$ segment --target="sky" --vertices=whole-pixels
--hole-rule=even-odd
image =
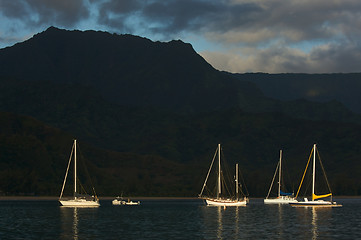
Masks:
[[[234,73],[255,72],[280,73],[318,73],[361,72],[361,0],[356,0],[0,0],[0,49],[26,40],[52,26],[64,29],[97,30],[120,34],[132,34],[148,38],[154,41],[167,41],[179,39],[192,45],[196,52],[217,69]]]

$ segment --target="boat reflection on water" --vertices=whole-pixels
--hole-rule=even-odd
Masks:
[[[308,236],[312,239],[317,239],[321,237],[324,237],[329,236],[330,232],[324,230],[327,229],[332,229],[332,225],[331,224],[330,219],[332,219],[332,215],[333,209],[324,207],[320,208],[314,207],[306,207],[302,208],[296,208],[297,210],[297,214],[299,217],[298,221],[305,225],[309,225],[310,232],[310,236]]]
[[[224,233],[229,230],[229,222],[233,223],[232,231],[234,235],[235,236],[239,236],[241,230],[240,229],[241,220],[242,216],[240,216],[240,209],[244,208],[246,206],[241,206],[237,207],[232,207],[228,208],[224,207],[218,207],[216,208],[217,216],[217,239],[223,239],[225,238]]]
[[[209,207],[205,206],[201,206],[201,219],[203,220],[200,226],[201,226],[202,238],[207,239],[211,238],[218,239],[236,239],[243,235],[242,231],[242,227],[247,221],[245,214],[246,205],[237,207],[223,207],[219,206],[215,207]],[[213,231],[209,231],[210,228]]]
[[[238,236],[240,232],[239,221],[239,208],[238,206],[235,210],[235,235]]]
[[[320,228],[322,225],[322,228],[332,228],[330,221],[332,214],[332,209],[330,208],[313,208],[315,207],[311,208],[312,218],[311,225],[312,223],[312,239],[317,239],[327,234],[321,234],[321,228]]]
[[[78,210],[79,209],[75,208],[73,210],[73,232],[74,240],[77,240],[78,238]]]
[[[312,208],[312,239],[317,239],[318,228],[317,225],[317,212],[316,208]]]
[[[77,240],[79,239],[78,222],[78,213],[79,209],[75,207],[74,208],[60,207],[62,230],[61,239],[72,239]]]
[[[223,225],[222,207],[218,207],[217,210],[217,218],[218,222],[217,220],[218,225],[217,232],[217,239],[222,239]]]
[[[97,209],[99,208],[76,207],[71,207],[73,208],[61,206],[60,208],[61,224],[62,231],[61,232],[60,239],[69,239],[78,240],[80,235],[80,223],[87,225],[91,224],[91,223],[94,219],[94,213],[99,210]],[[82,236],[83,238],[84,236],[84,232]]]

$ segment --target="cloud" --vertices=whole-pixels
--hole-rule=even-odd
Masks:
[[[99,20],[101,24],[109,24],[113,26],[119,25],[124,27],[124,24],[134,24],[134,22],[127,20],[137,17],[137,24],[153,34],[172,35],[182,32],[202,33],[213,30],[223,32],[226,28],[238,26],[240,21],[244,22],[253,20],[250,17],[254,11],[259,11],[259,6],[255,4],[251,3],[238,4],[234,5],[225,0],[209,1],[211,0],[173,0],[163,1],[159,0],[139,1],[134,1],[128,0],[121,4],[116,0],[103,2],[100,6],[101,17]]]
[[[292,48],[279,44],[270,46],[264,49],[250,48],[238,48],[224,52],[210,51],[199,52],[213,67],[231,72],[246,72],[289,73],[319,73],[342,72],[360,72],[360,67],[359,63],[361,58],[361,54],[360,47],[338,43],[334,43],[316,46],[308,53],[296,48]]]
[[[234,72],[254,71],[277,72],[339,72],[360,71],[361,67],[356,64],[360,62],[361,48],[361,2],[357,0],[266,0],[120,0],[0,0],[0,42],[24,38],[13,33],[25,31],[26,36],[43,30],[51,25],[68,28],[74,28],[88,26],[92,29],[121,33],[129,33],[146,37],[153,40],[192,39],[203,39],[199,41],[191,42],[196,49],[203,49],[201,54],[217,68]]]
[[[298,50],[280,46],[274,46],[265,49],[249,48],[239,48],[224,52],[216,52],[206,51],[200,53],[213,67],[227,71],[236,73],[237,72],[265,72],[269,73],[290,72],[301,72],[305,71],[309,72],[307,61],[308,57],[303,52]]]
[[[76,25],[80,21],[88,17],[89,15],[89,11],[86,7],[84,0],[51,0],[53,1],[45,0],[14,0],[10,1],[6,0],[0,0],[0,13],[7,18],[18,22],[21,21],[24,26],[33,28],[36,26],[43,26],[56,25],[66,27],[70,27]]]
[[[97,2],[99,15],[98,20],[97,20],[99,24],[104,25],[119,31],[125,31],[130,33],[133,32],[132,26],[128,26],[129,22],[127,24],[127,19],[131,19],[141,7],[140,1],[134,0],[122,0],[120,1],[93,1]]]
[[[287,1],[279,0],[258,1],[230,0],[170,0],[166,1],[160,0],[125,0],[121,1],[111,0],[99,4],[101,14],[100,23],[116,25],[116,23],[121,24],[120,20],[124,21],[136,17],[139,24],[145,27],[150,26],[148,30],[154,33],[167,35],[182,32],[190,32],[207,35],[219,35],[219,40],[230,39],[226,35],[237,33],[238,39],[243,41],[246,37],[238,37],[242,35],[248,36],[266,32],[273,32],[288,42],[294,42],[315,39],[331,38],[338,34],[354,34],[353,28],[360,25],[360,16],[361,2],[354,0],[347,1],[311,0],[291,0]],[[129,20],[127,24],[133,24]],[[260,39],[261,43],[266,39]]]

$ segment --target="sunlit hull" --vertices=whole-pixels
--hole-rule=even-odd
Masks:
[[[205,199],[207,205],[210,206],[244,206],[248,204],[248,199],[239,200],[223,199],[216,199],[209,198]]]
[[[59,200],[59,201],[62,206],[69,207],[99,207],[100,205],[98,201],[82,199],[72,199],[70,200]]]
[[[120,200],[116,200],[116,199],[112,201],[112,205],[122,205],[122,201]]]
[[[125,202],[125,205],[140,205],[140,204],[139,200],[138,202],[134,202],[130,201],[132,202]]]
[[[320,200],[316,200],[318,201],[305,201],[293,203],[290,203],[291,206],[296,207],[342,207],[342,205],[335,202]]]
[[[128,201],[114,199],[112,202],[112,205],[140,205],[140,201],[135,202],[131,201],[127,202]]]
[[[264,199],[264,203],[267,204],[286,204],[299,202],[294,198],[285,196],[282,196],[278,198],[274,198]]]

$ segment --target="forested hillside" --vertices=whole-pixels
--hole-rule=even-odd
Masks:
[[[91,177],[100,196],[113,196],[121,193],[140,196],[196,196],[199,192],[218,143],[222,144],[224,154],[229,166],[239,162],[250,196],[262,196],[266,195],[278,158],[279,149],[283,149],[291,191],[297,187],[313,144],[317,142],[334,194],[355,195],[361,194],[361,181],[358,177],[361,173],[361,135],[360,116],[353,112],[338,99],[324,102],[314,102],[302,98],[284,102],[281,98],[273,98],[252,79],[246,80],[232,74],[218,71],[211,66],[193,50],[192,46],[181,41],[155,42],[137,36],[121,35],[90,31],[67,31],[51,27],[47,30],[22,43],[0,50],[0,157],[0,190],[2,194],[59,195],[73,139],[77,139]]]

